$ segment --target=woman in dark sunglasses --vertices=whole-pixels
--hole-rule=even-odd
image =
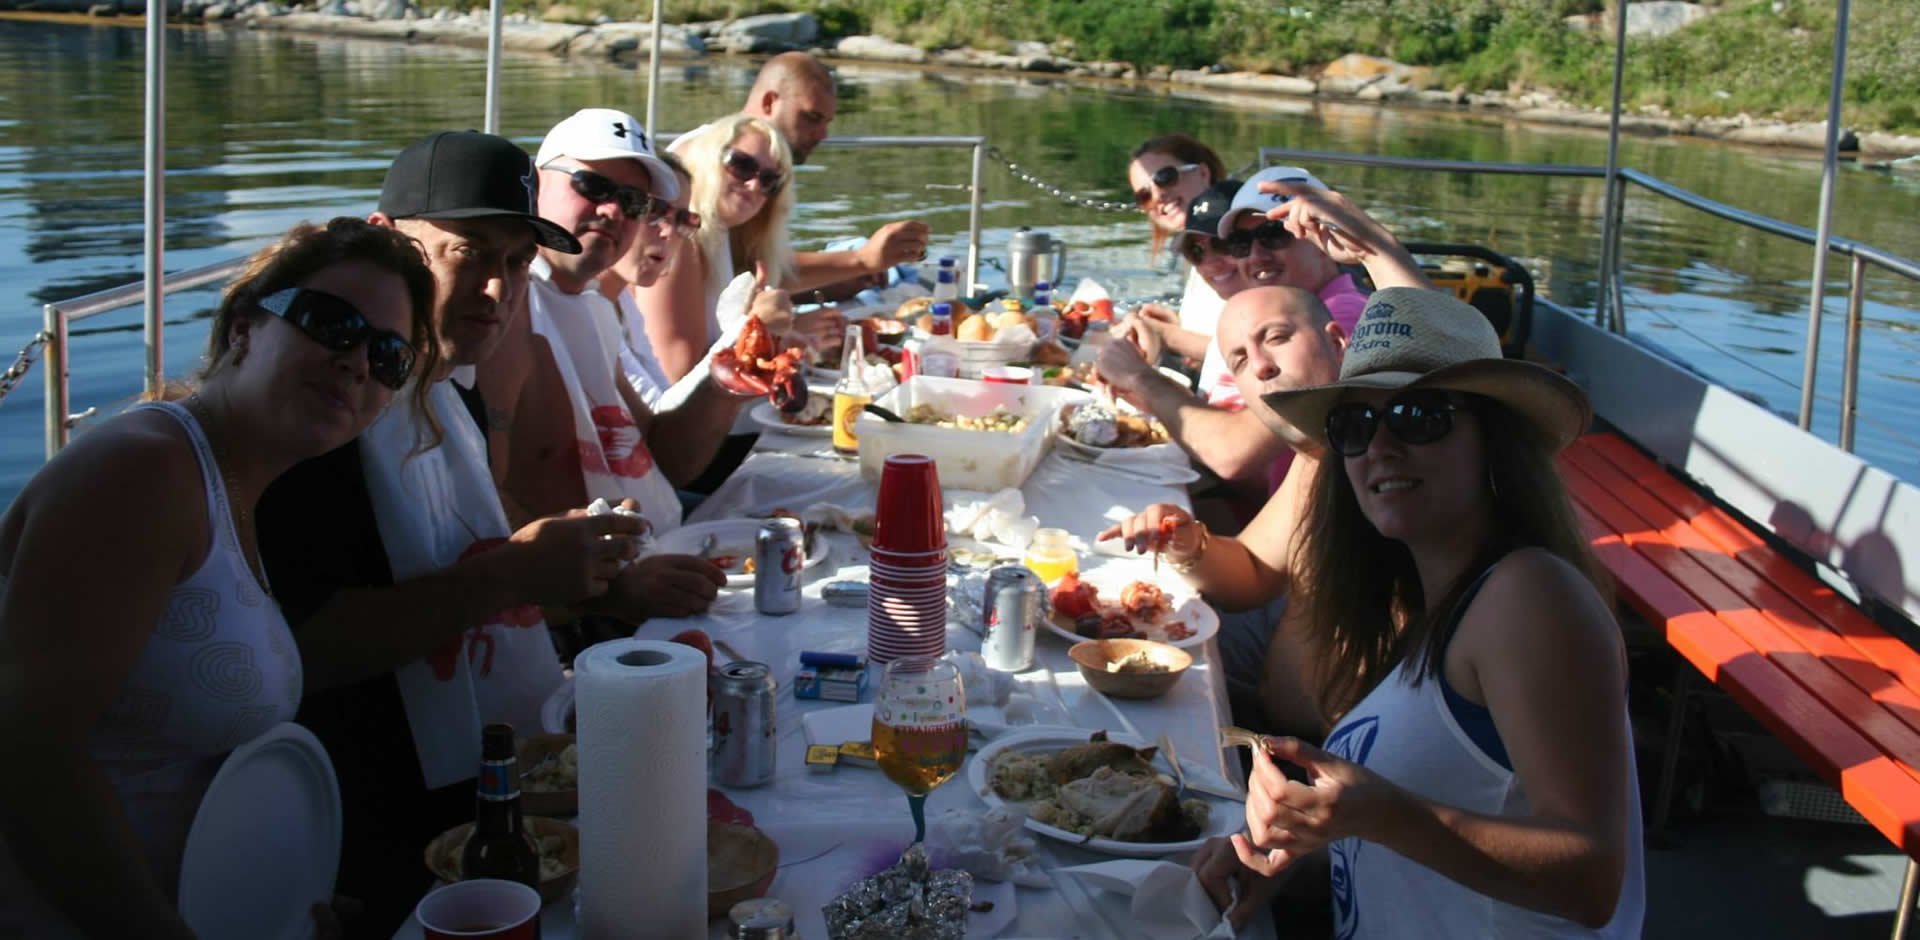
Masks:
[[[1225,906],[1230,878],[1249,886],[1229,916],[1245,916],[1308,858],[1323,857],[1331,867],[1334,924],[1343,936],[1638,937],[1644,912],[1640,811],[1625,696],[1625,656],[1605,587],[1556,471],[1554,455],[1587,427],[1592,415],[1583,391],[1554,371],[1502,357],[1498,338],[1479,312],[1441,291],[1401,287],[1375,292],[1353,334],[1338,383],[1264,396],[1281,421],[1318,430],[1329,451],[1311,487],[1294,569],[1297,607],[1282,624],[1313,654],[1319,705],[1334,725],[1320,749],[1293,738],[1266,738],[1256,750],[1246,810],[1248,833],[1205,847],[1195,861],[1210,892]],[[1290,782],[1276,765],[1282,759],[1305,772]]]
[[[208,362],[185,400],[142,404],[81,435],[28,483],[0,521],[0,671],[0,732],[34,757],[35,773],[11,775],[0,795],[0,933],[23,929],[26,936],[191,936],[173,903],[186,835],[211,776],[229,751],[294,716],[303,691],[301,654],[260,571],[252,516],[259,492],[296,462],[330,451],[362,432],[415,370],[432,370],[437,360],[430,322],[434,283],[416,243],[394,230],[340,218],[324,227],[303,224],[257,255],[228,290],[213,319]]]
[[[1227,178],[1226,170],[1219,156],[1204,144],[1189,135],[1175,132],[1149,138],[1131,153],[1127,170],[1129,183],[1135,202],[1147,216],[1152,226],[1151,252],[1157,254],[1166,240],[1184,228],[1188,203],[1210,186]]]
[[[722,331],[715,307],[721,291],[739,273],[765,268],[770,285],[777,287],[791,274],[792,253],[788,241],[787,220],[791,210],[791,152],[781,133],[765,120],[739,113],[711,123],[674,149],[692,176],[690,210],[699,217],[698,233],[675,246],[669,270],[638,295],[640,309],[646,311],[647,337],[669,383],[677,381],[696,366]]]

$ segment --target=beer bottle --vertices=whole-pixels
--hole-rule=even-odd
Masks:
[[[475,828],[464,849],[462,873],[465,879],[490,878],[516,881],[538,889],[540,865],[535,845],[523,826],[513,728],[507,724],[496,723],[484,726],[482,737],[482,763],[477,788]]]

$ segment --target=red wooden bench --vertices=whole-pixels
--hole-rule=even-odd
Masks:
[[[1614,578],[1618,598],[1658,630],[1692,667],[1725,691],[1841,794],[1857,812],[1910,857],[1896,913],[1894,937],[1904,937],[1920,880],[1920,772],[1920,654],[1620,437],[1607,432],[1584,435],[1561,456],[1560,469],[1596,553]],[[1654,827],[1663,821],[1669,804],[1686,699],[1683,687],[1676,696],[1654,807]]]

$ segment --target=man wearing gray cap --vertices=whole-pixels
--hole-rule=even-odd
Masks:
[[[523,304],[536,245],[557,252],[579,252],[577,239],[536,212],[534,164],[523,150],[504,138],[472,131],[428,135],[403,150],[390,167],[372,223],[394,227],[419,241],[435,279],[433,319],[445,369],[414,378],[360,439],[292,468],[264,492],[256,513],[261,559],[300,649],[307,687],[298,718],[325,744],[339,779],[344,817],[339,893],[362,901],[365,912],[345,925],[353,936],[389,936],[430,882],[418,861],[426,842],[470,816],[481,726],[498,720],[538,728],[540,706],[564,679],[539,605],[577,606],[604,592],[634,548],[639,522],[619,516],[538,519],[514,530],[488,467],[482,403],[470,387],[472,366],[491,357]]]

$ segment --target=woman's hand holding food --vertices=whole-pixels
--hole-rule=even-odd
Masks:
[[[1301,857],[1343,838],[1353,837],[1379,842],[1382,833],[1391,830],[1390,818],[1406,798],[1403,790],[1364,768],[1292,737],[1267,737],[1264,748],[1254,748],[1246,811],[1249,833],[1231,836],[1239,862],[1260,875],[1274,875]],[[1289,780],[1276,764],[1275,757],[1305,769],[1307,782]]]
[[[1260,876],[1242,864],[1232,843],[1227,838],[1212,838],[1196,851],[1190,865],[1211,900],[1225,915],[1235,930],[1243,929],[1261,909],[1266,908],[1285,882],[1278,876]]]
[[[1190,513],[1173,504],[1159,503],[1097,534],[1096,541],[1106,541],[1118,537],[1123,538],[1125,549],[1141,554],[1153,552],[1164,553],[1170,561],[1185,563],[1194,560],[1202,550],[1202,527]]]

